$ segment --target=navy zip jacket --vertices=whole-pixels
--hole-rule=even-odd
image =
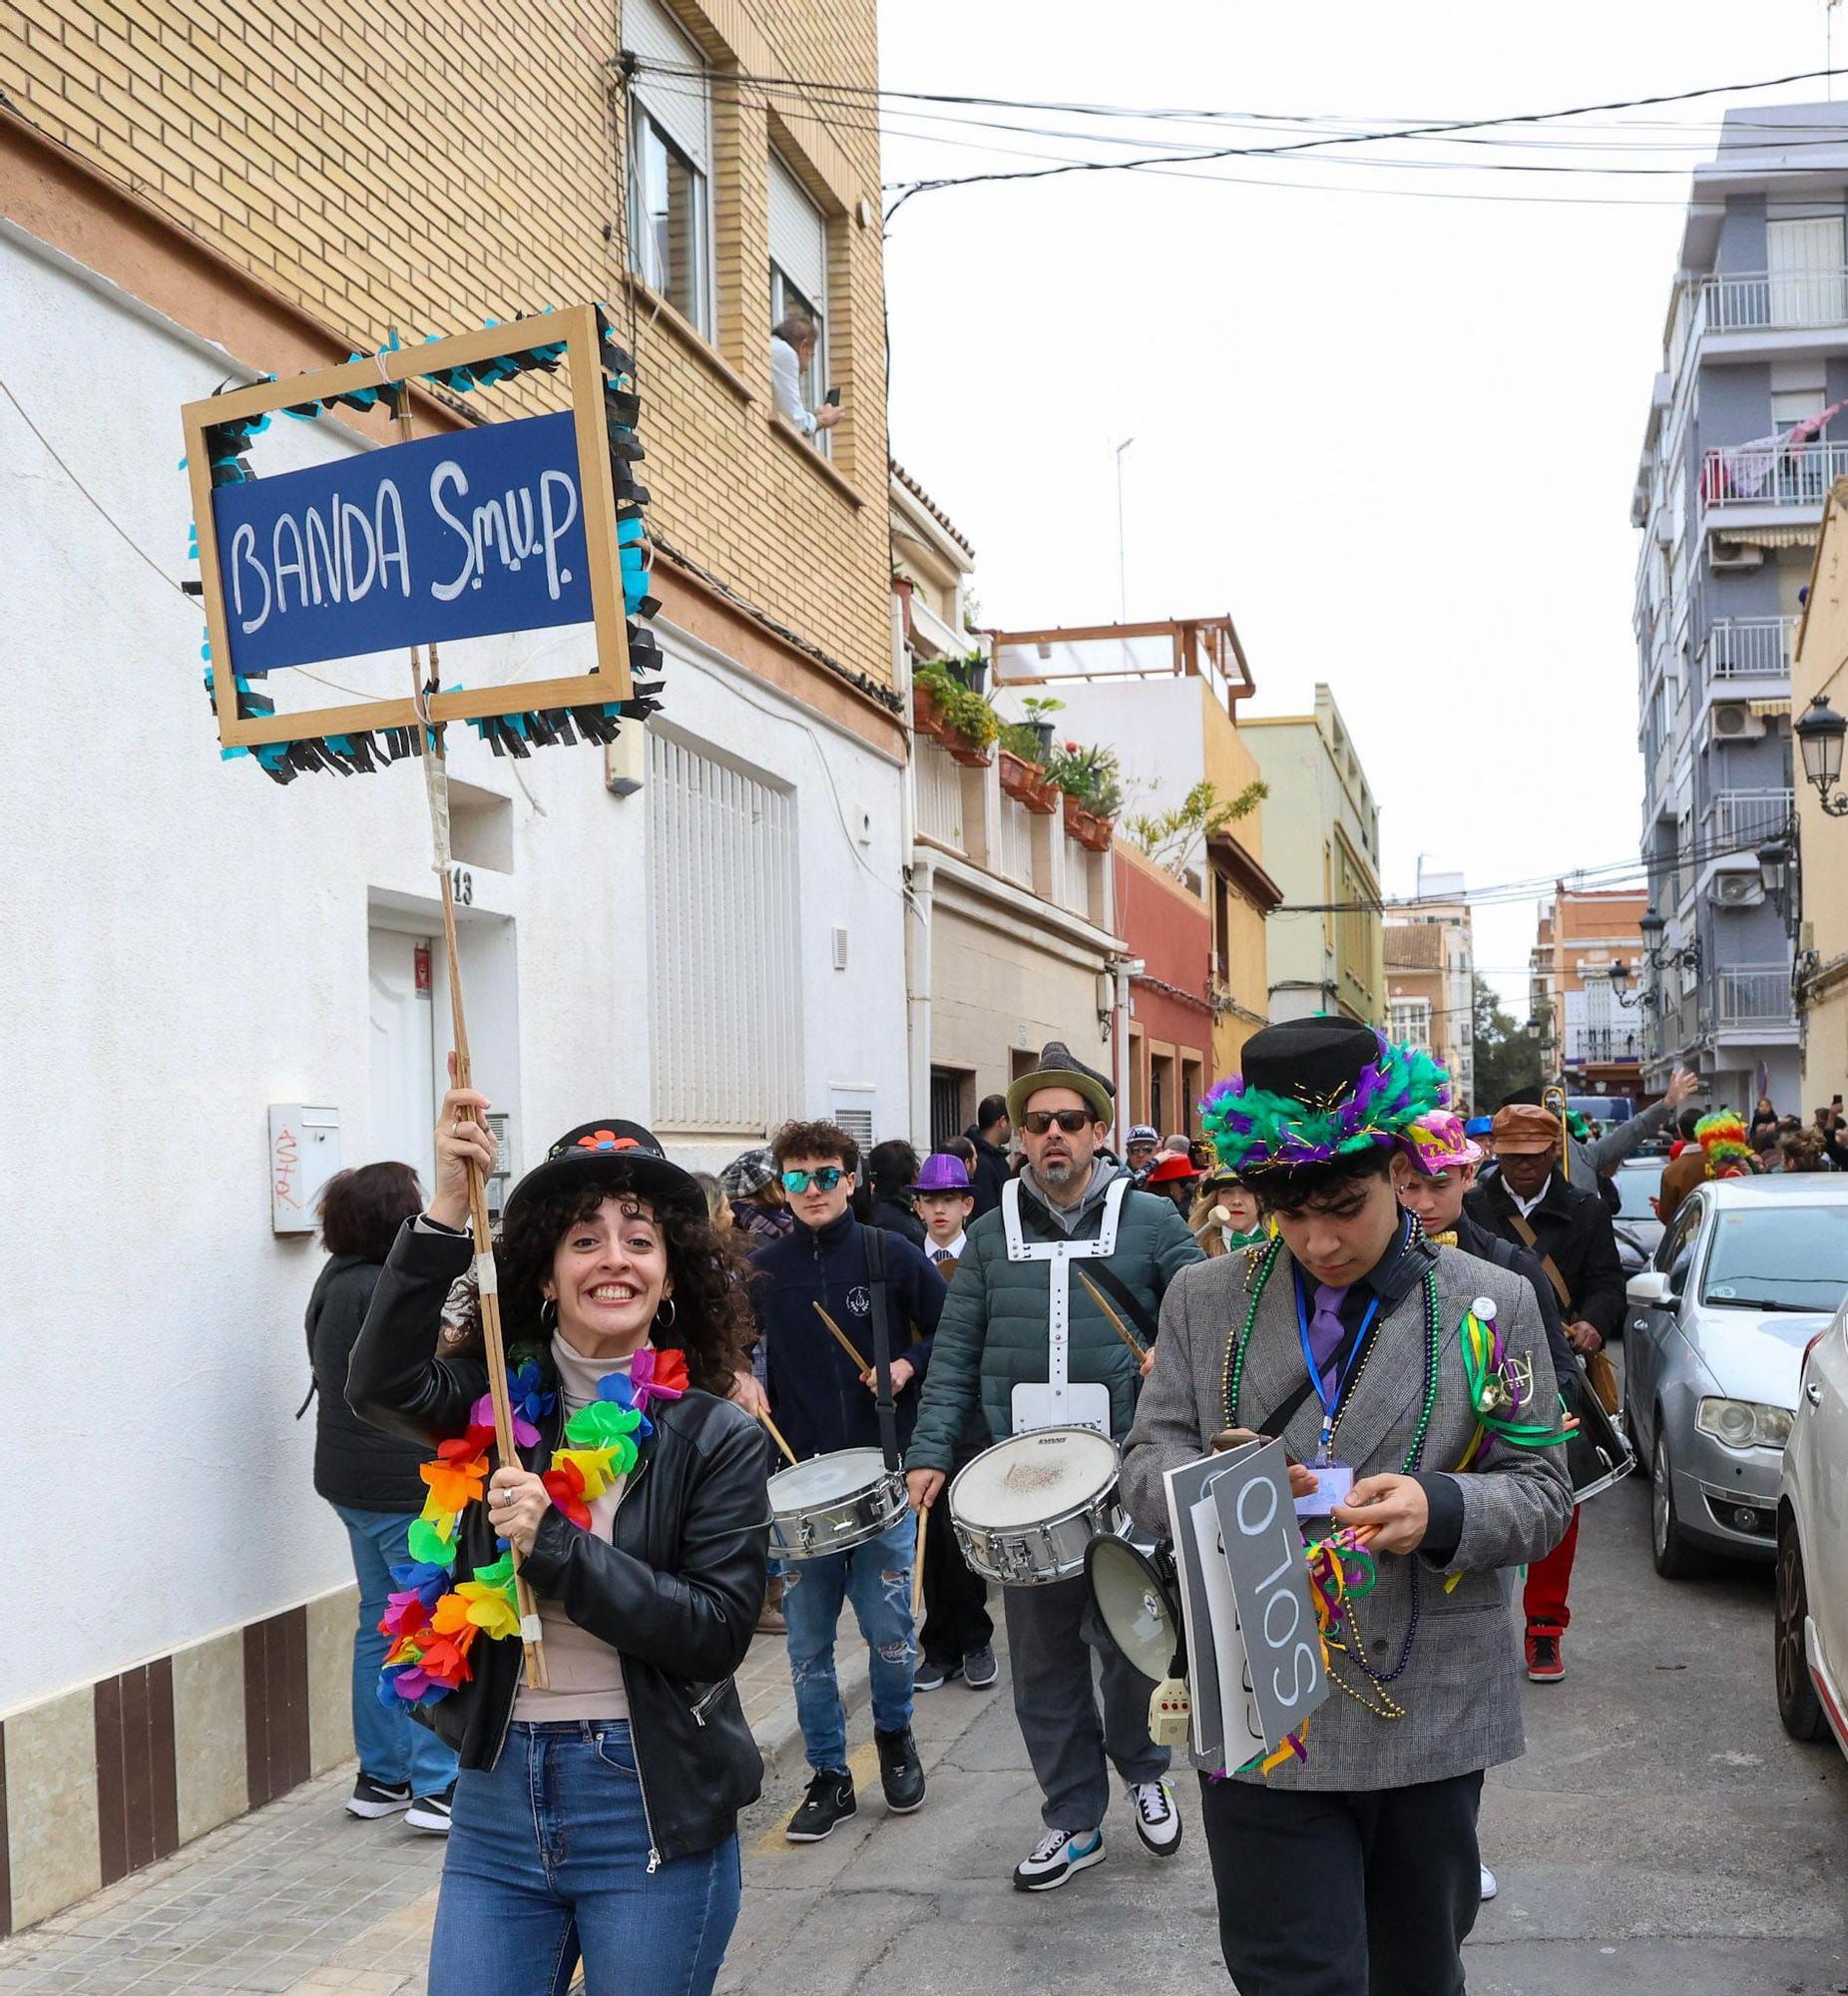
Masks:
[[[873,1350],[870,1279],[864,1238],[867,1231],[849,1212],[818,1232],[797,1222],[790,1237],[758,1247],[751,1254],[753,1299],[767,1358],[768,1388],[773,1418],[797,1457],[879,1444],[875,1399],[812,1306],[818,1301],[871,1366]],[[924,1253],[899,1235],[883,1234],[887,1313],[892,1357],[910,1360],[916,1377],[895,1395],[898,1446],[907,1447],[947,1285]]]

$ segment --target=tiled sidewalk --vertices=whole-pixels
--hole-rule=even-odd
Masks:
[[[406,1829],[397,1819],[368,1823],[347,1817],[342,1806],[353,1777],[349,1764],[221,1829],[0,1945],[0,1996],[169,1996],[169,1992],[212,1992],[212,1996],[423,1996],[423,1968],[442,1855],[442,1840]],[[786,1771],[801,1755],[782,1638],[759,1636],[738,1678],[739,1694],[771,1774]],[[843,1644],[842,1693],[852,1712],[867,1696],[865,1650]]]

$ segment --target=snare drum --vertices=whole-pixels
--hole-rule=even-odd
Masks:
[[[903,1475],[887,1469],[882,1452],[876,1448],[858,1448],[822,1454],[791,1466],[769,1477],[768,1488],[772,1512],[770,1553],[788,1561],[800,1561],[850,1549],[889,1530],[903,1518],[909,1502]]]
[[[970,1461],[955,1477],[948,1490],[954,1535],[971,1569],[1006,1586],[1040,1585],[1075,1577],[1085,1571],[1087,1547],[1096,1536],[1123,1532],[1126,1523],[1117,1501],[1119,1454],[1114,1442],[1089,1427],[1059,1426],[1028,1431],[994,1444]]]

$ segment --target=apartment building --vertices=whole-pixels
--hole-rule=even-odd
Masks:
[[[139,1453],[133,1534],[91,1534],[81,1586],[96,1614],[38,1565],[0,1655],[0,1931],[31,1922],[346,1755],[352,1596],[345,1534],[311,1489],[300,1316],[320,1260],[312,1232],[274,1227],[269,1112],[307,1105],[342,1163],[399,1157],[425,1170],[448,1039],[428,826],[414,768],[271,785],[248,760],[220,765],[201,673],[179,408],[218,389],[586,299],[603,300],[637,360],[665,679],[662,715],[611,750],[551,748],[515,764],[452,728],[455,856],[467,879],[460,938],[478,1082],[493,1099],[513,1174],[588,1114],[648,1121],[685,1163],[717,1166],[791,1112],[832,1113],[869,1138],[909,1127],[904,1031],[905,724],[891,641],[877,134],[810,106],[805,80],[862,90],[877,81],[873,1],[629,0],[596,13],[469,0],[380,19],[336,0],[272,10],[209,0],[47,0],[0,23],[0,461],[11,533],[0,611],[20,657],[60,666],[17,677],[3,785],[29,951],[14,965],[0,1039],[20,1158],[0,1271],[23,1314],[19,1543],[47,1549],[68,1533],[68,1464],[93,1444],[100,1380],[169,1444]],[[844,418],[817,443],[773,405],[770,327],[800,311],[820,328],[803,406],[839,387]],[[342,414],[256,438],[254,472],[347,460],[388,440],[376,418]],[[559,383],[537,373],[463,401],[432,388],[411,397],[420,434],[557,406]],[[590,638],[578,628],[479,655],[501,677],[583,671]],[[56,1251],[71,1184],[111,1213],[112,1251],[74,1271]],[[311,705],[277,672],[277,701]]]
[[[943,729],[916,729],[910,770],[910,859],[906,965],[911,1073],[911,1132],[938,1144],[972,1124],[978,1103],[1033,1067],[1046,1040],[1061,1039],[1088,1065],[1117,1077],[1119,1103],[1129,1102],[1129,954],[1117,924],[1117,891],[1108,832],[1076,836],[1058,791],[1024,779],[1021,765],[992,743],[978,744]],[[965,630],[966,596],[975,554],[948,516],[896,463],[890,481],[893,640],[901,678],[919,666],[950,662],[977,693],[989,688],[984,639]]]
[[[1284,717],[1246,716],[1240,726],[1270,791],[1265,805],[1266,865],[1282,890],[1283,902],[1267,923],[1269,1017],[1278,1021],[1330,1012],[1379,1026],[1387,1020],[1387,988],[1384,967],[1378,807],[1348,729],[1326,684],[1317,684],[1310,714]]]
[[[1661,1091],[1647,1084],[1642,1065],[1650,997],[1660,981],[1649,962],[1641,924],[1649,906],[1645,894],[1634,890],[1572,888],[1562,881],[1540,912],[1530,962],[1530,1013],[1541,1029],[1542,1075],[1562,1078],[1569,1094],[1653,1097]]]
[[[1442,1063],[1451,1076],[1455,1102],[1468,1104],[1474,1100],[1474,946],[1472,921],[1463,872],[1429,867],[1421,854],[1418,864],[1416,893],[1410,900],[1389,904],[1383,928],[1382,951],[1388,1003],[1386,1026],[1393,1040],[1426,1048]]]
[[[1651,910],[1664,924],[1652,1000],[1644,1011],[1645,1081],[1658,1090],[1677,1061],[1697,1068],[1720,1100],[1748,1101],[1765,1079],[1775,1100],[1792,1100],[1799,1066],[1787,935],[1761,880],[1756,849],[1792,822],[1790,688],[1792,644],[1829,486],[1848,466],[1848,105],[1744,106],[1727,112],[1714,158],[1695,169],[1630,515],[1640,534],[1634,612],[1644,792],[1641,851],[1649,872]]]

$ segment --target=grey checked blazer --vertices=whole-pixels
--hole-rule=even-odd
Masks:
[[[1524,1751],[1516,1640],[1498,1570],[1541,1558],[1563,1539],[1573,1510],[1563,1447],[1525,1451],[1497,1444],[1486,1468],[1460,1474],[1464,1527],[1452,1563],[1440,1570],[1421,1555],[1379,1557],[1379,1584],[1355,1609],[1370,1663],[1382,1673],[1398,1665],[1411,1621],[1415,1565],[1421,1615],[1410,1663],[1386,1689],[1406,1717],[1383,1721],[1335,1689],[1307,1725],[1307,1761],[1293,1759],[1268,1776],[1275,1788],[1372,1790],[1453,1776],[1516,1758]],[[1249,1338],[1236,1421],[1228,1419],[1224,1399],[1228,1349],[1244,1322],[1262,1250],[1243,1250],[1184,1268],[1165,1292],[1155,1359],[1126,1446],[1121,1493],[1142,1527],[1168,1536],[1162,1474],[1207,1452],[1214,1432],[1266,1419],[1304,1375],[1289,1256],[1280,1251]],[[1538,1410],[1557,1408],[1553,1368],[1533,1292],[1525,1279],[1484,1260],[1422,1242],[1409,1250],[1436,1261],[1439,1312],[1438,1391],[1419,1467],[1445,1473],[1458,1463],[1476,1430],[1458,1337],[1466,1309],[1479,1294],[1494,1298],[1506,1345],[1532,1361]],[[1372,1353],[1350,1396],[1332,1451],[1360,1475],[1400,1471],[1416,1430],[1425,1382],[1424,1284],[1421,1279],[1375,1325]],[[1309,1461],[1319,1442],[1321,1408],[1312,1393],[1283,1430],[1291,1454]],[[1337,1673],[1360,1690],[1368,1688],[1354,1663],[1336,1655]]]

